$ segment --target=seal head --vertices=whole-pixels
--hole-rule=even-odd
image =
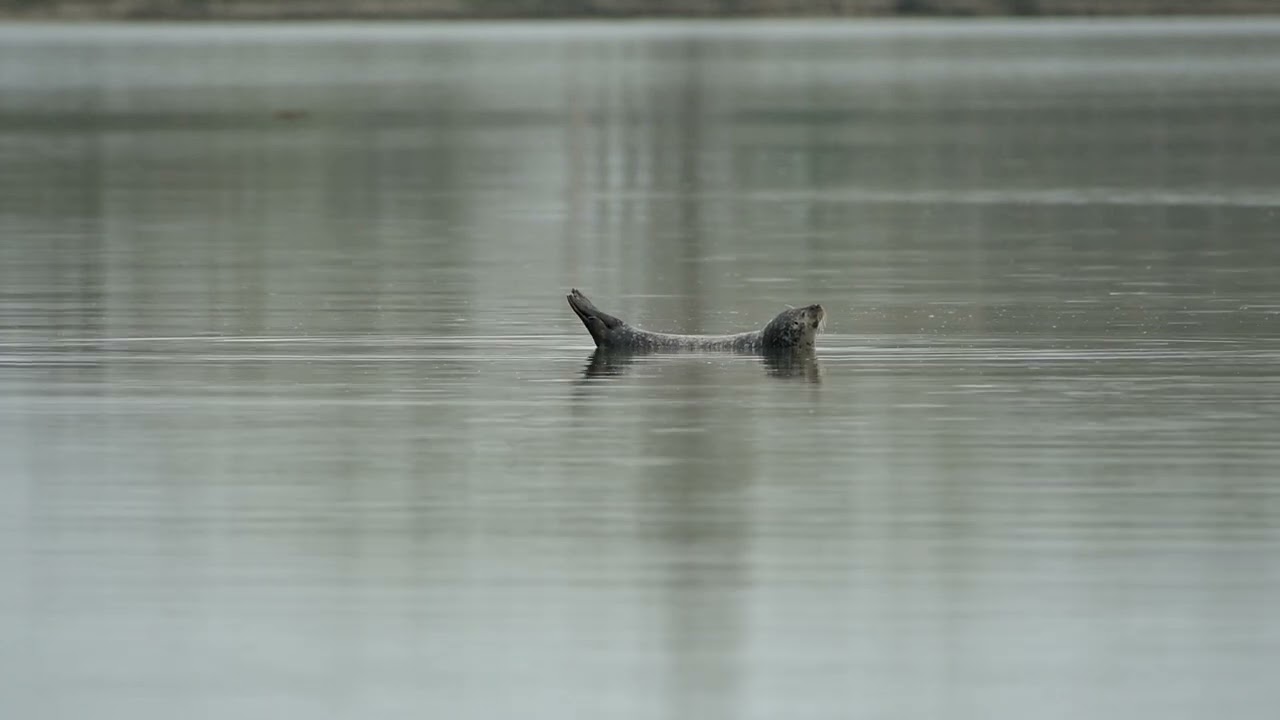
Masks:
[[[704,351],[726,350],[731,351],[764,353],[784,351],[812,351],[817,334],[824,329],[825,311],[821,305],[815,304],[800,308],[791,308],[781,313],[761,330],[730,335],[711,336],[656,333],[633,327],[616,317],[599,310],[585,295],[574,289],[567,297],[569,305],[593,337],[597,347],[630,352],[654,352],[687,350]]]
[[[820,304],[814,304],[805,307],[789,309],[779,314],[762,330],[762,347],[774,349],[812,349],[818,333],[825,329],[825,310]]]

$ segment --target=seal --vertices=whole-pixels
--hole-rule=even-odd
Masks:
[[[769,354],[788,351],[813,351],[816,335],[825,327],[825,309],[819,304],[785,310],[760,330],[729,335],[710,336],[657,333],[630,326],[618,318],[597,309],[591,301],[576,288],[567,297],[568,303],[592,336],[597,348],[628,352],[721,351]]]

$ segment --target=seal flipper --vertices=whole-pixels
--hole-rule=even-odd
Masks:
[[[607,345],[606,339],[609,331],[604,324],[599,318],[593,316],[589,316],[582,319],[584,323],[596,343],[597,347],[603,347]]]
[[[623,321],[597,309],[588,298],[576,289],[572,289],[570,294],[566,297],[571,308],[583,323],[592,336],[597,346],[602,346],[607,344],[609,332],[624,325]]]

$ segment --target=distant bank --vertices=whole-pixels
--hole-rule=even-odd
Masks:
[[[1280,0],[0,0],[0,18],[22,19],[215,20],[432,19],[607,18],[666,17],[681,18],[781,17],[936,16],[1025,16],[1228,15],[1280,13]]]

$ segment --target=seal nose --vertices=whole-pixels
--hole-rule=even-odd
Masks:
[[[812,319],[810,324],[814,330],[821,332],[825,326],[825,309],[819,304],[813,304],[807,308]]]

